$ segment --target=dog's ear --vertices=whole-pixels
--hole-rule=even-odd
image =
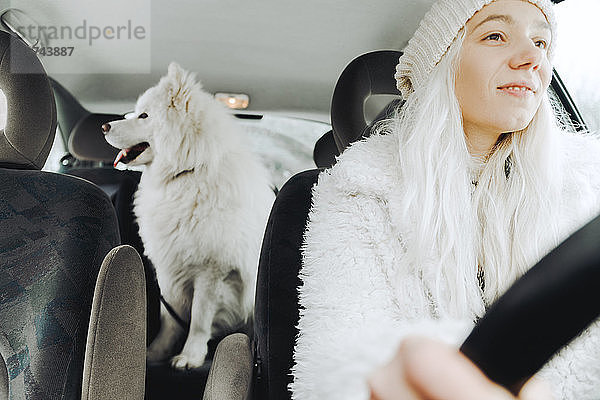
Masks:
[[[194,86],[197,85],[194,74],[185,70],[175,62],[171,62],[168,68],[167,77],[169,84],[169,88],[170,102],[169,107],[182,110],[188,111],[191,92]]]
[[[174,78],[176,80],[180,81],[182,80],[182,76],[186,73],[184,69],[176,62],[175,63],[174,61],[169,64],[168,69],[167,75],[170,77]]]

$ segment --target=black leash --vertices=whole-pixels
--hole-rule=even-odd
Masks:
[[[190,324],[182,319],[173,308],[165,299],[162,295],[161,293],[160,296],[160,300],[161,302],[165,307],[168,312],[184,330],[185,332],[189,332],[190,328]]]

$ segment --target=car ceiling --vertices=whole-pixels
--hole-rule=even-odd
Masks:
[[[327,120],[332,92],[337,78],[347,63],[364,52],[379,49],[402,49],[416,28],[419,21],[434,0],[373,0],[369,1],[315,0],[296,1],[282,0],[243,1],[237,0],[208,0],[194,1],[140,0],[138,7],[149,7],[151,22],[148,34],[150,41],[150,73],[66,74],[51,70],[51,74],[89,108],[95,111],[125,112],[114,108],[133,103],[139,94],[152,85],[165,73],[168,63],[175,60],[185,68],[196,72],[206,89],[211,92],[245,93],[251,97],[249,110],[283,112],[293,115]],[[52,1],[11,1],[41,24],[60,25],[70,12],[66,9],[52,9]],[[109,8],[113,2],[115,13],[124,7],[112,0],[103,2]],[[119,63],[107,54],[102,57],[108,63]],[[85,7],[87,2],[79,2],[76,7]],[[126,12],[136,12],[129,7]],[[137,54],[129,54],[134,60]]]
[[[296,1],[286,0],[267,0],[253,1],[225,0],[179,1],[153,0],[143,2],[150,9],[151,23],[149,31],[151,58],[150,73],[134,74],[66,74],[50,71],[51,75],[61,83],[89,108],[100,107],[106,112],[106,103],[120,104],[133,103],[139,94],[152,85],[164,74],[170,61],[177,61],[185,68],[196,72],[206,89],[211,92],[247,93],[250,97],[250,110],[286,112],[293,115],[308,115],[327,120],[332,92],[337,78],[347,63],[360,54],[374,49],[402,49],[433,0],[373,0],[369,1],[315,0]],[[18,8],[30,15],[41,25],[62,25],[61,16],[67,17],[70,11],[52,9],[52,2],[34,1],[17,2]],[[111,54],[106,54],[106,60],[110,61]],[[88,2],[80,2],[80,8]]]

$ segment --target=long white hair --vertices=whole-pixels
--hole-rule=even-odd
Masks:
[[[461,110],[455,92],[455,77],[464,34],[464,28],[433,72],[428,82],[411,94],[395,116],[375,127],[375,134],[390,133],[398,135],[399,147],[399,165],[403,194],[401,207],[403,224],[407,231],[406,257],[412,266],[433,265],[422,277],[429,293],[431,305],[438,315],[482,315],[486,307],[513,282],[559,242],[559,232],[556,220],[556,212],[560,199],[560,158],[557,151],[560,129],[556,122],[548,94],[544,95],[541,105],[528,127],[521,131],[502,134],[486,160],[477,162],[470,156],[463,127]]]

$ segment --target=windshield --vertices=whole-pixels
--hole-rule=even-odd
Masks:
[[[591,131],[600,131],[600,76],[597,72],[600,65],[600,54],[596,40],[597,32],[595,31],[598,23],[597,18],[600,13],[600,0],[567,0],[556,5],[557,18],[560,29],[558,33],[558,44],[556,56],[554,63],[556,68],[583,117],[586,124]]]

